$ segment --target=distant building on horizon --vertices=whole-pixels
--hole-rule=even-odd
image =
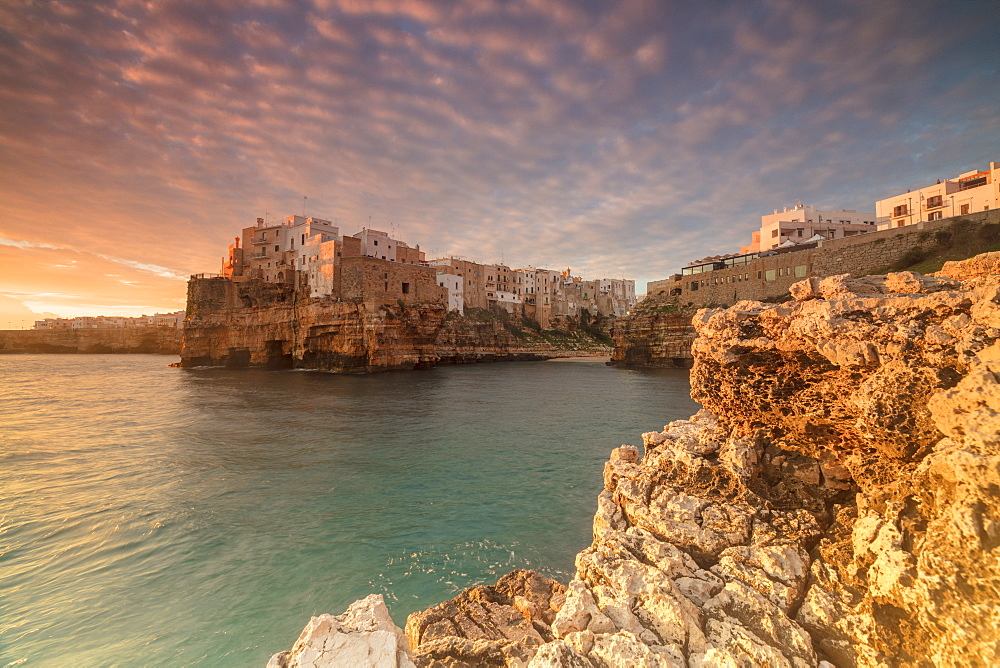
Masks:
[[[878,216],[878,229],[897,227],[1000,208],[1000,162],[990,162],[987,170],[975,170],[964,173],[953,179],[940,180],[935,184],[880,200],[875,203]]]
[[[100,329],[149,328],[182,328],[185,315],[185,310],[165,314],[143,315],[138,317],[116,316],[83,316],[72,318],[48,318],[34,322],[33,329],[38,330]]]

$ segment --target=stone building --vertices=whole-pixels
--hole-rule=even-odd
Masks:
[[[481,264],[457,257],[433,259],[427,263],[431,266],[436,267],[439,275],[444,274],[456,276],[462,279],[462,295],[464,308],[488,308],[486,295],[485,266]]]
[[[876,212],[879,217],[879,229],[899,227],[1000,208],[1000,162],[991,162],[986,170],[975,170],[964,173],[953,179],[938,180],[936,184],[876,201]]]
[[[230,261],[223,266],[223,276],[245,276],[279,283],[294,282],[298,271],[306,271],[309,257],[316,253],[315,246],[323,242],[340,239],[339,229],[330,221],[317,218],[292,215],[286,218],[284,222],[268,226],[263,218],[257,218],[257,225],[242,229],[243,248],[237,264],[234,247],[230,246]]]
[[[412,246],[382,231],[366,228],[351,236],[341,236],[339,228],[328,220],[289,215],[283,222],[269,225],[261,217],[229,246],[228,257],[223,259],[222,276],[235,281],[257,279],[269,283],[292,285],[307,290],[310,298],[330,298],[384,304],[408,304],[430,300],[446,305],[449,310],[462,311],[467,308],[502,309],[513,315],[526,315],[548,328],[553,317],[578,318],[584,309],[595,315],[625,315],[635,304],[634,281],[622,279],[585,280],[572,276],[569,269],[562,272],[532,267],[517,270],[504,264],[482,264],[456,257],[442,258],[427,262],[419,246]]]
[[[829,239],[842,238],[876,230],[876,215],[872,213],[861,213],[851,210],[819,210],[812,206],[797,204],[790,209],[786,207],[781,211],[774,209],[772,214],[762,215],[760,230],[752,232],[752,239],[750,244],[739,249],[741,254],[754,253],[776,248],[785,244],[789,245],[803,242],[818,237]]]
[[[447,290],[447,306],[449,311],[463,312],[465,307],[464,294],[464,278],[458,274],[457,270],[447,266],[435,267],[436,277],[439,286]]]
[[[342,258],[341,275],[341,298],[350,301],[357,301],[376,306],[399,304],[404,305],[413,305],[419,303],[447,303],[448,294],[446,289],[437,284],[435,268],[429,266],[406,264],[362,256]]]
[[[917,223],[912,226],[879,230],[863,235],[827,240],[764,252],[729,257],[700,265],[684,267],[682,272],[664,280],[648,282],[647,290],[648,295],[664,295],[677,305],[712,306],[731,305],[740,300],[779,300],[788,293],[790,285],[810,276],[820,278],[847,273],[857,276],[885,273],[891,265],[909,254],[960,234],[972,235],[987,242],[995,241],[1000,222],[1000,208],[969,215]]]

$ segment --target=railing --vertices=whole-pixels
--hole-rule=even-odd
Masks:
[[[197,274],[194,274],[189,277],[192,279],[203,279],[216,278],[220,278],[221,276],[220,274],[210,273],[201,273]]]
[[[936,208],[940,208],[944,206],[943,200],[928,199],[925,204],[925,210],[935,209]]]

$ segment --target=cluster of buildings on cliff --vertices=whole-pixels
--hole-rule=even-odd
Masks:
[[[585,310],[594,315],[622,316],[636,304],[634,280],[623,279],[584,280],[570,272],[530,267],[517,269],[501,264],[485,264],[454,257],[427,260],[419,245],[410,245],[380,230],[364,229],[351,236],[341,235],[339,228],[329,220],[293,215],[279,223],[269,224],[260,218],[229,246],[227,257],[223,259],[222,275],[235,281],[257,279],[268,283],[293,284],[313,298],[336,298],[377,304],[439,302],[450,310],[462,312],[465,308],[500,309],[535,319],[545,328],[556,318],[577,318]]]
[[[72,318],[49,318],[34,322],[33,330],[103,329],[150,328],[171,328],[178,329],[182,328],[185,315],[184,310],[171,313],[147,315],[136,317],[110,316],[84,316]]]
[[[987,170],[972,170],[951,179],[938,180],[935,184],[877,201],[873,213],[860,213],[853,210],[821,210],[799,203],[762,216],[760,228],[751,234],[751,242],[737,253],[709,257],[690,262],[679,275],[687,276],[745,264],[761,256],[806,247],[814,247],[820,242],[849,237],[874,231],[901,227],[1000,208],[1000,162],[991,162]]]

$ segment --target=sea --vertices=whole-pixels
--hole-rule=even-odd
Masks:
[[[398,373],[347,375],[318,372],[171,368],[171,357],[148,355],[0,355],[0,666],[264,666],[271,654],[290,648],[312,614],[341,614],[350,603],[371,593],[382,594],[400,627],[409,613],[440,603],[475,584],[491,584],[511,569],[530,568],[566,583],[573,577],[575,554],[590,544],[592,519],[609,451],[624,443],[641,446],[641,434],[695,413],[686,370],[623,370],[590,361],[477,364]]]

